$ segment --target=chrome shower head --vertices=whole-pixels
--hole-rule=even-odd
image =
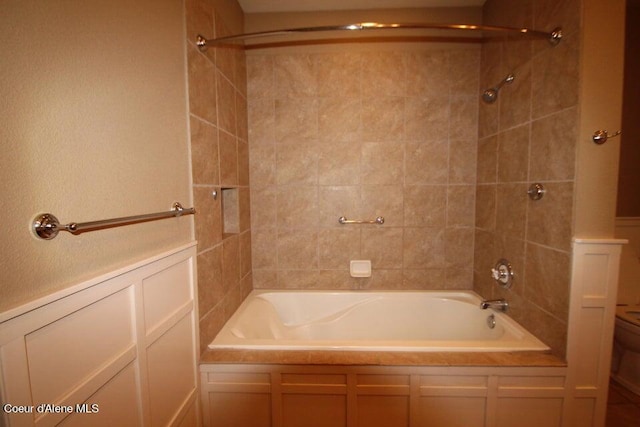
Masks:
[[[482,95],[482,98],[484,102],[489,104],[493,103],[497,100],[499,91],[504,85],[512,83],[515,78],[514,74],[510,74],[502,80],[499,84],[492,88],[486,89]]]

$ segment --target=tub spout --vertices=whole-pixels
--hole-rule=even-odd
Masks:
[[[505,299],[501,298],[502,299],[488,300],[483,300],[480,305],[481,310],[482,309],[486,309],[491,308],[504,312],[508,309],[509,305],[507,301]]]

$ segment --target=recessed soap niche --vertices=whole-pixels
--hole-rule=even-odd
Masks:
[[[239,234],[240,228],[239,203],[238,194],[238,188],[221,188],[220,194],[221,196],[222,216],[223,230],[223,238],[235,234]]]

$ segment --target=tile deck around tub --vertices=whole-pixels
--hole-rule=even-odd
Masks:
[[[566,361],[547,352],[448,352],[383,352],[361,351],[315,351],[287,350],[225,350],[207,350],[201,354],[200,364],[233,363],[295,364],[322,365],[372,365],[395,366],[493,366],[516,367],[567,367]]]

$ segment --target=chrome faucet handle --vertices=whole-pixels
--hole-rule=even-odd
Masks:
[[[492,278],[498,282],[503,288],[507,289],[511,287],[514,277],[514,273],[511,265],[508,260],[504,259],[500,259],[496,264],[491,270]]]

